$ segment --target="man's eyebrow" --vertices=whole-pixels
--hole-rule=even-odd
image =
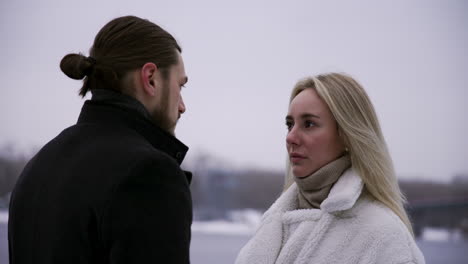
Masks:
[[[182,84],[186,84],[188,82],[188,78],[186,75],[182,80]]]

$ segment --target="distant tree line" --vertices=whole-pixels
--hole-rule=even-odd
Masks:
[[[0,208],[7,208],[8,206],[10,193],[14,186],[19,175],[23,169],[28,159],[23,156],[17,156],[2,154],[4,155],[0,155]]]
[[[401,181],[400,185],[408,200],[407,210],[413,223],[414,231],[416,236],[421,236],[423,228],[428,227],[443,228],[452,231],[461,230],[463,235],[468,239],[468,175],[457,175],[448,183],[438,183],[426,181]]]
[[[195,218],[202,219],[225,218],[230,211],[234,210],[247,208],[262,211],[269,207],[272,203],[281,193],[283,181],[283,177],[282,173],[273,171],[249,170],[233,170],[209,169],[205,171],[194,171],[194,176],[191,185],[192,196],[195,214]]]
[[[247,208],[265,211],[280,195],[283,187],[284,173],[280,171],[252,169],[227,169],[214,158],[207,155],[202,155],[194,159],[184,168],[193,172],[191,187],[195,219],[202,220],[226,218],[230,211]],[[468,231],[468,175],[457,175],[449,183],[414,180],[406,180],[400,181],[401,188],[408,200],[407,208],[414,223],[416,233],[420,232],[423,227],[429,226],[455,228],[462,228]],[[19,175],[30,157],[3,152],[0,156],[0,208],[7,208],[10,194]]]

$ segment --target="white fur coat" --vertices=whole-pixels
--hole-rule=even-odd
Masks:
[[[297,210],[297,187],[295,183],[284,193],[277,200],[264,215],[260,225],[252,239],[246,244],[237,257],[236,264],[299,264],[312,263],[316,264],[325,263],[392,263],[396,264],[411,263],[417,264],[425,263],[424,258],[411,235],[399,217],[388,208],[364,194],[360,195],[363,189],[362,180],[352,169],[348,169],[340,178],[331,190],[328,198],[323,201],[320,209],[305,209]]]

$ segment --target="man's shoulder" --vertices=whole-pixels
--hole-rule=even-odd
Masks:
[[[129,182],[138,183],[145,182],[148,184],[155,184],[159,185],[163,184],[181,184],[186,185],[187,180],[184,173],[180,167],[176,160],[175,160],[167,154],[155,148],[149,148],[141,147],[133,149],[131,155],[133,159],[132,165],[122,180],[124,182]]]
[[[108,179],[113,182],[123,180],[132,175],[148,175],[161,176],[182,173],[180,166],[176,159],[150,142],[143,136],[136,131],[125,127],[109,127],[104,125],[86,124],[78,124],[65,129],[56,137],[43,147],[39,154],[42,160],[56,160],[57,157],[68,156],[62,164],[64,166],[70,163],[86,164],[88,168],[93,168],[92,173],[104,173],[113,172],[113,176],[100,176]],[[78,170],[86,170],[83,167]]]
[[[172,171],[177,171],[181,170],[179,165],[175,159],[171,157],[166,153],[156,148],[152,147],[144,146],[139,146],[141,147],[136,147],[132,150],[135,161],[134,169],[142,168],[153,171],[163,171],[167,170]]]
[[[49,144],[66,145],[77,145],[77,147],[81,149],[90,148],[97,153],[106,152],[112,155],[113,154],[125,153],[125,156],[131,159],[136,157],[143,158],[150,158],[163,159],[166,154],[158,149],[157,146],[153,146],[144,136],[134,129],[124,126],[115,125],[109,126],[105,124],[77,124],[63,130],[59,135],[49,142]],[[70,141],[71,144],[62,144]]]

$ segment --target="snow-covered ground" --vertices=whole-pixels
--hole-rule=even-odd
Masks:
[[[421,238],[422,241],[434,241],[441,242],[456,241],[460,241],[464,240],[463,235],[460,230],[456,230],[452,231],[442,228],[424,228],[423,231]]]
[[[252,235],[256,229],[261,219],[261,212],[249,209],[244,210],[234,211],[229,214],[229,220],[196,221],[193,222],[192,227],[192,231],[194,232],[206,234],[233,235]],[[459,241],[464,239],[460,231],[452,231],[441,228],[424,228],[421,238],[422,241],[436,241],[440,242],[449,241]],[[8,223],[8,210],[0,210],[0,223]]]
[[[194,221],[192,225],[192,231],[194,232],[208,234],[231,235],[252,235],[256,229],[260,221],[262,215],[261,212],[249,209],[231,212],[229,215],[229,220],[198,221]],[[420,240],[423,241],[446,242],[451,241],[459,241],[463,240],[463,236],[459,230],[449,230],[442,228],[424,228]]]
[[[7,223],[8,221],[8,211],[4,210],[6,211],[0,210],[0,223]]]
[[[242,223],[236,223],[223,220],[216,220],[214,221],[208,221],[200,222],[194,221],[192,224],[192,231],[195,232],[210,234],[241,235],[251,235],[255,229],[251,227]]]
[[[262,215],[261,212],[255,210],[249,209],[233,211],[229,214],[229,220],[196,221],[192,222],[192,231],[195,232],[210,234],[242,235],[249,235],[253,234],[259,223]]]
[[[191,263],[196,264],[226,264],[233,263],[239,251],[247,242],[255,230],[261,218],[261,213],[251,210],[244,210],[231,213],[228,220],[204,221],[194,221],[192,227],[191,258]],[[465,253],[468,248],[468,241],[462,239],[460,233],[452,233],[444,229],[427,228],[423,230],[422,239],[417,241],[418,245],[425,256],[427,264],[462,264],[467,263]],[[0,211],[0,263],[8,263],[7,225],[8,219],[7,211]]]

